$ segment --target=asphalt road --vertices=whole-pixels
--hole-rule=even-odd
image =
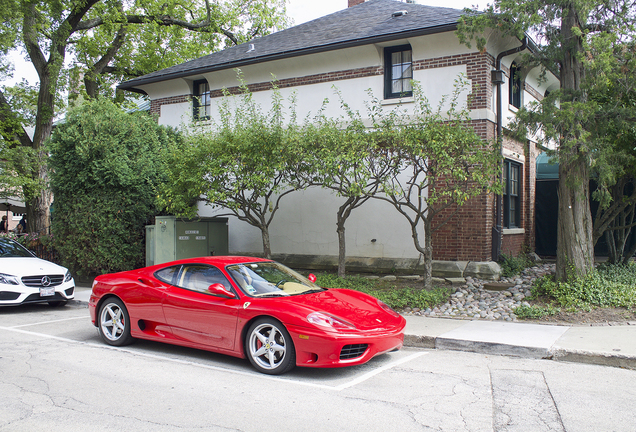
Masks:
[[[103,344],[90,322],[86,305],[73,302],[64,308],[54,309],[44,305],[0,309],[0,431],[195,431],[533,431],[633,431],[636,423],[636,372],[616,368],[440,350],[406,349],[379,357],[363,366],[339,369],[317,369],[297,368],[282,377],[271,377],[255,372],[247,361],[201,351],[142,341],[124,348],[114,348]]]

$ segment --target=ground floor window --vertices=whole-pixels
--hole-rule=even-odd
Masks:
[[[504,218],[503,223],[504,228],[521,228],[521,207],[520,180],[521,164],[505,159],[504,164],[503,176],[504,188],[503,198],[504,208]]]

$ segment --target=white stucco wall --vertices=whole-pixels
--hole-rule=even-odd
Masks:
[[[281,206],[270,227],[270,240],[273,253],[338,256],[338,240],[336,230],[336,215],[338,208],[344,201],[332,192],[318,187],[302,190],[283,197]],[[415,250],[408,223],[390,204],[377,200],[370,200],[359,208],[353,211],[346,223],[345,236],[348,256],[380,258],[417,258],[418,254]],[[262,252],[262,239],[260,231],[232,217],[229,222],[229,241],[231,253],[247,253]],[[225,214],[223,209],[216,209],[200,203],[199,210],[200,216],[213,216]]]

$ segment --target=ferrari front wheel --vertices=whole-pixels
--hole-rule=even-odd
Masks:
[[[257,320],[249,327],[245,343],[245,351],[248,358],[252,365],[259,371],[267,374],[276,375],[282,374],[292,369],[295,365],[296,358],[294,345],[288,332],[282,324],[272,318],[262,318]]]
[[[131,334],[129,315],[123,302],[117,298],[112,297],[104,301],[100,308],[99,316],[98,329],[101,337],[107,344],[115,346],[121,346],[129,344],[133,341]]]

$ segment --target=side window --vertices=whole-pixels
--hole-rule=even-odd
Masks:
[[[157,271],[154,274],[156,278],[164,282],[172,285],[176,284],[176,277],[181,266],[170,266],[172,267],[165,268]]]
[[[509,104],[517,108],[521,107],[522,84],[521,77],[521,69],[514,61],[510,68],[509,91]]]
[[[521,165],[512,161],[506,160],[504,163],[504,175],[503,173],[504,189],[503,199],[504,207],[504,228],[517,228],[521,227],[520,212],[521,208],[520,179]]]
[[[205,80],[199,80],[194,82],[193,101],[193,118],[196,120],[206,120],[210,118],[210,113],[211,101],[209,83]]]
[[[187,289],[200,292],[207,292],[210,285],[218,283],[222,284],[228,291],[234,292],[228,280],[218,268],[199,264],[195,264],[184,266],[179,278],[178,286]]]
[[[410,45],[403,45],[395,47],[388,47],[384,49],[384,56],[385,68],[384,72],[385,80],[385,99],[405,97],[412,96],[412,82],[413,77],[412,58],[412,50]]]

